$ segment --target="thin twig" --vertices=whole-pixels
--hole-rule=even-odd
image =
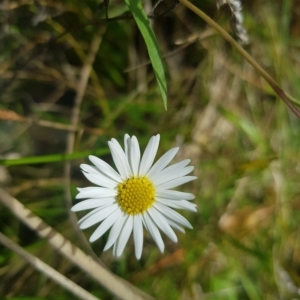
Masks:
[[[30,118],[28,117],[24,117],[10,110],[0,110],[0,119],[25,123],[29,125],[33,125],[34,124],[43,127],[52,128],[52,129],[68,131],[74,132],[83,131],[93,134],[97,135],[101,135],[105,132],[104,131],[103,129],[92,128],[79,126],[75,126],[71,124],[64,124],[56,122],[46,120]]]
[[[49,178],[45,179],[39,179],[26,181],[21,183],[20,185],[14,186],[8,189],[9,193],[14,196],[24,191],[34,188],[47,187],[52,185],[56,185],[61,186],[62,184],[63,179],[61,178]]]
[[[35,268],[46,276],[51,279],[64,288],[79,298],[85,300],[100,300],[84,289],[45,263],[35,256],[31,254],[15,243],[7,237],[0,232],[0,243],[11,250],[19,255]]]
[[[208,24],[221,34],[221,36],[225,39],[245,58],[253,67],[267,82],[275,92],[286,104],[293,112],[300,119],[300,110],[293,105],[295,100],[286,94],[278,85],[275,81],[256,61],[247,51],[240,46],[238,42],[233,39],[230,34],[229,34],[220,26],[206,14],[190,2],[187,0],[179,0],[182,4],[191,10],[204,20]]]
[[[71,121],[71,125],[76,128],[78,126],[80,119],[80,112],[81,104],[83,100],[92,69],[93,64],[100,46],[102,40],[103,30],[100,28],[93,38],[89,51],[84,64],[82,68],[77,88],[74,106],[72,110]],[[70,190],[71,180],[70,182],[71,170],[71,162],[66,161],[64,165],[64,180],[65,184],[64,188],[65,194],[65,199],[66,205],[71,223],[79,238],[81,243],[85,249],[96,261],[104,266],[104,265],[100,260],[95,254],[87,240],[82,232],[79,228],[77,224],[78,220],[75,213],[71,212],[72,202],[72,198]],[[66,154],[70,154],[74,152],[75,139],[76,135],[75,132],[69,132],[67,138]]]
[[[16,217],[33,230],[41,237],[47,239],[50,245],[54,248],[71,262],[98,282],[113,294],[121,299],[130,300],[152,299],[152,298],[123,280],[119,278],[110,271],[97,263],[91,256],[87,255],[81,250],[47,224],[40,218],[34,214],[16,199],[10,195],[4,190],[0,188],[0,202],[8,208]]]

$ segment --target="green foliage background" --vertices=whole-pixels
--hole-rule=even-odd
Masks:
[[[96,154],[111,163],[106,141],[114,137],[121,142],[125,133],[137,136],[143,150],[151,135],[161,133],[160,155],[175,145],[182,147],[178,159],[191,158],[198,178],[195,182],[185,185],[184,190],[195,193],[198,213],[183,213],[194,226],[194,230],[188,230],[185,235],[178,233],[179,241],[177,245],[165,238],[166,250],[162,255],[150,238],[146,237],[142,259],[136,262],[131,239],[121,259],[115,259],[110,251],[102,253],[106,237],[92,244],[92,248],[109,269],[157,299],[298,299],[300,295],[300,250],[299,246],[300,188],[299,182],[300,166],[300,130],[299,121],[274,94],[270,88],[227,42],[196,16],[181,5],[168,17],[151,22],[166,66],[168,93],[168,111],[164,110],[162,99],[148,56],[144,41],[134,20],[103,21],[104,13],[97,0],[31,1],[16,0],[0,2],[0,149],[1,161],[0,184],[36,214],[78,246],[83,247],[69,219],[64,196],[64,166],[68,131],[55,128],[57,124],[70,124],[76,91],[90,45],[97,34],[102,38],[80,109],[80,130],[76,135],[72,158],[71,189],[74,200],[76,188],[89,185],[80,172],[79,165],[87,160],[88,153]],[[287,93],[300,98],[300,2],[288,0],[245,1],[243,12],[251,43],[245,48],[265,68]],[[70,299],[74,297],[31,267],[17,255],[0,246],[0,299]],[[59,255],[43,240],[21,223],[4,207],[0,206],[0,230],[17,243],[101,299],[112,299],[112,295]],[[228,16],[217,10],[213,0],[193,2],[230,32]],[[109,17],[118,16],[128,10],[124,2],[112,2],[109,7]],[[32,157],[16,165],[5,166],[5,159]],[[41,121],[51,121],[48,127],[42,126]],[[88,238],[93,228],[84,232]],[[149,7],[151,3],[145,0],[145,6]]]

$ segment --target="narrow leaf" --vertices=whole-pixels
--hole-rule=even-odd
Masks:
[[[151,27],[148,19],[144,11],[140,0],[125,0],[126,3],[133,16],[144,39],[148,50],[149,55],[154,71],[160,90],[162,97],[165,109],[167,109],[167,87],[164,69],[161,55],[156,38],[153,31]]]

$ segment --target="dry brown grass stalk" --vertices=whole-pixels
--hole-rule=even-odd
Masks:
[[[92,42],[87,56],[84,64],[81,70],[80,78],[77,87],[76,94],[74,106],[72,110],[71,121],[72,126],[77,127],[79,123],[80,119],[80,112],[81,106],[85,93],[92,70],[92,67],[101,43],[104,28],[101,28],[95,35]],[[71,178],[71,162],[66,161],[64,165],[65,201],[69,214],[69,218],[73,227],[86,251],[99,263],[101,263],[91,248],[84,235],[77,225],[78,220],[75,214],[71,211],[72,203],[72,199],[70,191]],[[76,134],[75,132],[69,132],[67,137],[66,154],[70,154],[73,153],[74,149]]]
[[[31,254],[15,243],[7,237],[0,232],[0,243],[11,250],[19,255],[35,268],[46,276],[54,281],[77,297],[84,300],[98,300],[100,299],[94,296],[66,277],[45,263],[35,256]]]
[[[87,255],[58,232],[48,225],[40,218],[35,215],[15,198],[10,195],[4,190],[0,188],[0,202],[4,205],[22,222],[37,233],[41,237],[46,239],[52,247],[87,274],[93,278],[114,295],[121,299],[132,300],[153,299],[134,287],[130,286],[130,284],[119,278],[111,272],[96,262],[91,256]]]
[[[69,124],[64,124],[56,122],[46,120],[36,119],[25,117],[14,112],[15,111],[7,110],[0,110],[0,119],[3,120],[21,122],[29,124],[27,125],[32,125],[34,124],[40,126],[54,129],[58,130],[62,130],[71,132],[84,131],[93,134],[97,135],[101,135],[105,133],[103,129],[93,128],[84,127],[71,125]]]

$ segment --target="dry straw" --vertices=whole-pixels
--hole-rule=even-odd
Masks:
[[[0,202],[4,205],[22,222],[37,233],[41,237],[47,239],[48,243],[71,262],[79,267],[83,271],[120,299],[131,300],[152,299],[152,298],[120,278],[115,275],[104,267],[100,265],[91,257],[87,255],[58,232],[44,222],[44,221],[34,214],[16,199],[10,195],[4,190],[0,188]]]

